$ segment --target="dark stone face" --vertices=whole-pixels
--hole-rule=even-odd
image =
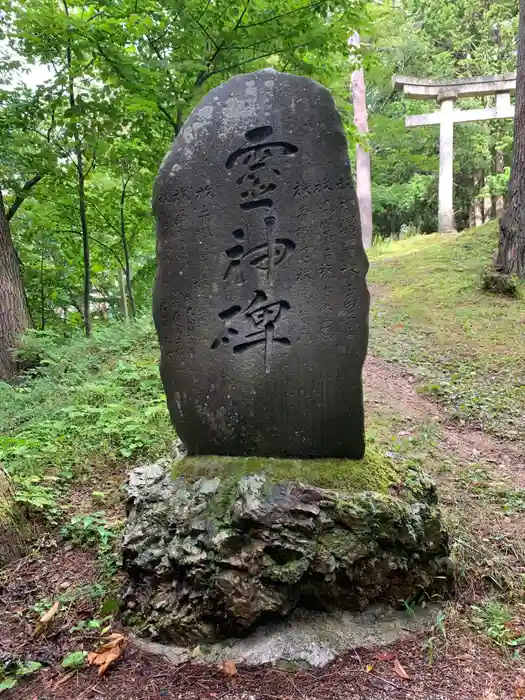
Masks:
[[[346,138],[330,92],[309,79],[270,70],[235,77],[209,93],[190,115],[162,165],[154,188],[158,266],[154,300],[154,315],[161,348],[161,373],[172,421],[190,454],[360,458],[364,451],[364,427],[361,373],[367,347],[369,298],[365,281],[368,265],[362,244],[358,208],[350,171]]]

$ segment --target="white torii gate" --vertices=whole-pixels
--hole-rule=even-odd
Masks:
[[[413,99],[436,99],[440,107],[440,111],[427,114],[407,116],[404,121],[407,127],[431,125],[440,124],[439,180],[439,205],[438,232],[451,232],[455,230],[453,199],[453,123],[505,118],[514,118],[516,108],[511,104],[510,95],[516,88],[516,73],[499,75],[461,79],[427,80],[401,76],[393,76],[394,89],[403,90],[404,95]],[[492,95],[496,94],[496,106],[477,109],[454,110],[455,99]]]

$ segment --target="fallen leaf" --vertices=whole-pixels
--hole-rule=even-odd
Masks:
[[[81,650],[70,653],[63,660],[61,664],[63,668],[70,669],[75,669],[75,670],[84,666],[86,657],[87,657],[87,652]]]
[[[236,676],[238,672],[235,663],[232,661],[228,660],[224,662],[223,662],[221,671],[222,670],[224,674],[230,677]]]
[[[397,658],[394,661],[394,665],[393,669],[397,676],[404,680],[410,680],[410,677],[406,671]]]
[[[113,640],[117,640],[119,641],[124,640],[124,635],[120,633],[111,633],[108,637],[108,639]]]
[[[101,646],[95,651],[98,653],[103,653],[112,649],[122,644],[125,640],[124,635],[115,633],[108,636],[109,641]]]
[[[90,665],[95,665],[99,666],[98,674],[100,676],[105,674],[111,664],[119,658],[121,654],[121,648],[115,648],[99,654],[92,652],[88,655],[87,660]]]
[[[58,611],[60,606],[60,604],[57,600],[50,609],[43,614],[34,629],[33,636],[36,636],[42,633],[43,630],[47,627],[54,617]]]
[[[87,661],[89,665],[95,665],[99,667],[98,675],[102,675],[105,674],[111,664],[121,656],[125,641],[124,635],[116,633],[114,633],[109,636],[109,641],[98,648],[94,652],[90,652],[87,657]]]
[[[396,658],[395,654],[388,652],[381,652],[377,654],[376,654],[374,658],[379,661],[391,661],[395,659]]]

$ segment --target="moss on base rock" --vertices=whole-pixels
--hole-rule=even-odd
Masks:
[[[348,493],[358,491],[372,491],[385,492],[402,477],[402,473],[391,461],[369,445],[364,460],[325,459],[313,460],[252,457],[220,457],[212,456],[186,457],[173,463],[172,472],[175,477],[183,476],[192,482],[200,478],[231,478],[236,481],[248,474],[263,472],[274,481],[291,480],[322,488],[333,489],[341,489]]]
[[[416,468],[401,468],[370,449],[366,460],[293,460],[213,457],[189,457],[172,464],[165,462],[134,470],[130,479],[129,516],[123,544],[124,565],[130,578],[125,597],[125,621],[139,623],[144,635],[190,643],[244,633],[269,615],[286,615],[299,603],[327,609],[337,607],[362,609],[374,601],[398,603],[422,595],[444,595],[449,588],[451,572],[447,535],[440,515],[434,484]]]

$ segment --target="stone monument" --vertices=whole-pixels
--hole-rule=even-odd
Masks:
[[[122,596],[124,621],[145,636],[187,645],[248,633],[269,618],[288,616],[297,607],[362,610],[373,605],[445,595],[451,583],[448,538],[438,505],[435,486],[414,464],[391,460],[371,443],[364,454],[363,405],[361,375],[367,344],[368,294],[365,282],[367,267],[343,128],[329,92],[313,81],[293,75],[262,71],[234,78],[210,92],[189,117],[162,166],[153,193],[158,235],[158,265],[154,309],[161,350],[161,373],[173,422],[186,450],[132,470],[128,488],[128,518],[122,544],[122,559],[128,582]]]
[[[211,91],[188,118],[161,167],[154,189],[154,210],[157,222],[158,266],[153,311],[161,348],[161,374],[173,423],[189,454],[248,455],[312,458],[362,458],[365,449],[361,374],[367,346],[369,298],[365,280],[368,265],[362,242],[358,206],[351,175],[344,128],[329,91],[308,78],[265,70],[235,77]]]

